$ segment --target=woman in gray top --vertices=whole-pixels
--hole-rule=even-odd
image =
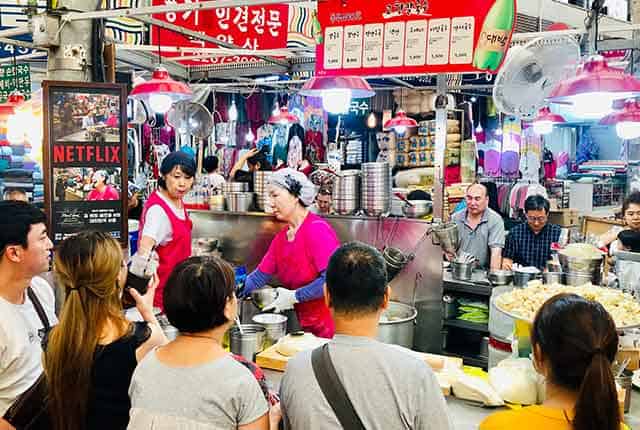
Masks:
[[[223,348],[222,341],[223,335],[232,324],[237,314],[237,300],[234,294],[234,272],[230,265],[220,259],[207,257],[192,257],[176,266],[167,282],[171,287],[164,290],[164,308],[169,321],[181,332],[175,340],[154,350],[136,367],[129,391],[132,404],[129,430],[177,430],[184,429],[195,430],[218,429],[263,430],[269,429],[268,404],[256,380],[250,371]]]

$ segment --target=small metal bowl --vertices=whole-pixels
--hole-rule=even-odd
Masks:
[[[513,275],[512,271],[508,270],[493,270],[488,273],[488,279],[492,285],[506,285],[510,284],[513,280]]]
[[[410,204],[405,204],[402,209],[404,215],[410,218],[419,218],[431,214],[432,210],[432,202],[427,200],[409,200],[408,203]]]
[[[272,303],[277,298],[278,294],[276,289],[268,287],[264,288],[257,289],[251,292],[251,298],[254,304],[258,309],[262,309],[266,306]]]

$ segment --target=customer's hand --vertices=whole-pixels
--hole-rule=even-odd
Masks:
[[[153,312],[153,302],[156,289],[159,284],[159,278],[157,274],[155,274],[150,278],[147,291],[144,295],[142,295],[132,287],[128,290],[136,303],[136,307],[145,321],[149,322],[155,320],[155,316]]]
[[[449,252],[444,252],[445,257],[447,261],[451,262],[455,260],[456,254]]]
[[[282,420],[281,404],[279,402],[270,407],[269,414],[269,426],[270,430],[278,430],[280,421]]]
[[[0,430],[17,430],[11,424],[2,418],[0,418]],[[277,423],[275,428],[277,429]]]

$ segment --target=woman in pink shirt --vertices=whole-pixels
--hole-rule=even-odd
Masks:
[[[93,175],[94,189],[90,191],[87,197],[87,201],[106,201],[119,200],[120,197],[118,191],[113,187],[107,184],[107,180],[108,176],[106,171],[102,170],[97,170]]]
[[[322,218],[308,211],[308,206],[313,203],[316,192],[314,185],[300,172],[287,168],[275,172],[270,180],[269,193],[275,216],[289,225],[276,235],[257,269],[248,276],[242,293],[246,296],[255,289],[264,287],[274,276],[285,286],[277,288],[278,298],[264,309],[279,312],[294,308],[302,329],[321,337],[332,338],[335,330],[329,310],[324,301],[323,292],[325,273],[329,259],[340,243],[334,229]]]

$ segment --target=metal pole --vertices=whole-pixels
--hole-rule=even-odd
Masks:
[[[447,76],[444,74],[438,74],[436,80],[436,103],[435,118],[436,124],[434,172],[435,171],[433,201],[433,213],[435,218],[445,219],[444,207],[445,195],[444,179],[446,138],[447,136],[447,108],[446,104],[447,96]],[[444,100],[444,105],[438,102]]]
[[[303,3],[311,6],[315,3],[308,0],[216,0],[214,1],[205,1],[197,3],[192,3],[172,4],[155,6],[132,8],[126,8],[110,10],[85,12],[71,12],[63,16],[63,21],[71,21],[102,18],[109,18],[126,17],[135,18],[142,16],[162,13],[188,11],[206,10],[218,8],[261,5]]]

